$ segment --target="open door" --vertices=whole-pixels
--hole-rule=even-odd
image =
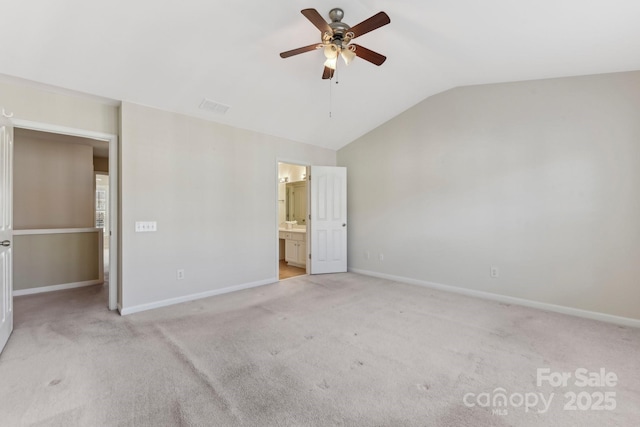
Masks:
[[[0,301],[0,352],[3,350],[13,329],[12,264],[12,203],[13,125],[3,114],[0,118],[0,286],[1,290]]]
[[[310,273],[315,274],[347,272],[347,205],[346,168],[340,167],[311,166],[310,179],[310,220],[308,224],[310,241]]]

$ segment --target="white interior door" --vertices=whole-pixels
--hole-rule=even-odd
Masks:
[[[6,118],[0,115],[0,285],[1,289],[0,304],[0,352],[3,350],[13,329],[12,268],[12,202],[13,130],[12,123]]]
[[[310,273],[315,274],[347,272],[347,203],[346,168],[340,167],[311,166],[310,179],[310,220],[308,226],[310,230]]]

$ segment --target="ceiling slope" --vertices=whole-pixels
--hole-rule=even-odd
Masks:
[[[31,0],[3,3],[3,24],[0,28],[0,73],[111,99],[133,102],[333,149],[342,147],[427,97],[456,86],[635,70],[640,69],[640,3],[636,0],[538,0],[534,1],[492,0],[422,0],[388,1],[344,0],[340,3],[285,1],[280,2],[175,0],[159,2],[150,0],[94,2],[83,0]],[[358,58],[347,67],[341,64],[333,81],[322,80],[323,51],[310,52],[282,60],[278,53],[321,41],[318,30],[299,12],[305,8],[315,8],[327,19],[330,8],[338,6],[345,11],[343,22],[354,25],[382,10],[390,16],[392,23],[357,39],[359,43],[389,58],[380,68]],[[198,108],[204,97],[230,107],[224,115]]]

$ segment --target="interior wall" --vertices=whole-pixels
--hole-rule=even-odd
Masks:
[[[640,319],[640,262],[640,72],[621,73],[457,88],[430,98],[338,151],[338,165],[347,167],[349,191],[349,268],[470,289],[631,318]],[[491,266],[498,267],[499,278],[490,277]]]
[[[93,163],[94,171],[97,172],[101,172],[107,174],[109,173],[109,159],[104,157],[93,157]]]
[[[93,149],[86,145],[45,140],[21,136],[20,129],[16,129],[14,147],[14,177],[13,181],[14,193],[14,229],[19,230],[28,229],[81,228],[94,226],[94,192]]]
[[[306,174],[306,166],[284,163],[280,163],[278,169],[278,179],[283,178],[288,178],[288,182],[295,182],[304,180],[302,176]]]
[[[122,265],[122,308],[125,312],[166,301],[238,286],[276,281],[277,239],[277,159],[288,159],[303,163],[335,166],[336,151],[299,143],[125,102],[122,106],[121,131]],[[134,233],[135,221],[157,221],[157,232]],[[184,279],[177,280],[176,269],[184,269]]]
[[[14,119],[111,134],[119,134],[119,107],[114,103],[88,96],[66,93],[43,87],[35,87],[30,83],[0,77],[0,107],[12,114]],[[62,273],[73,263],[59,264],[53,269],[44,268],[49,261],[43,259],[31,248],[32,240],[42,236],[32,237],[14,234],[14,285],[21,289],[72,282],[83,281],[88,277],[96,279],[97,255],[95,264],[85,264],[81,258],[91,253],[87,249],[87,240],[96,232],[89,235],[76,235],[66,240],[62,246],[56,246],[57,253],[78,254],[77,259],[82,268],[88,268],[92,271],[78,270],[69,276],[59,278],[58,273]],[[51,251],[51,242],[57,238],[51,237],[42,242],[39,253]],[[21,214],[14,211],[14,228],[25,227]],[[47,280],[38,280],[33,274],[47,276]],[[23,264],[24,260],[30,260],[31,264]],[[57,283],[52,283],[50,278],[55,278]],[[90,226],[93,226],[92,212]],[[17,191],[14,194],[14,206]],[[76,248],[85,248],[77,252]],[[25,249],[21,256],[21,248]]]
[[[119,123],[119,107],[112,103],[103,102],[93,97],[67,94],[58,92],[48,89],[34,87],[30,84],[0,79],[0,108],[5,108],[8,113],[12,113],[14,119],[18,119],[117,135]]]
[[[31,235],[14,235],[14,291],[55,285],[95,281],[100,278],[99,265],[98,261],[101,253],[99,246],[100,239],[97,232],[87,232],[83,233],[55,234]]]

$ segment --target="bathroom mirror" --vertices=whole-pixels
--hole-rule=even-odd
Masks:
[[[297,221],[297,225],[306,225],[307,211],[307,181],[290,182],[286,184],[286,221]]]

